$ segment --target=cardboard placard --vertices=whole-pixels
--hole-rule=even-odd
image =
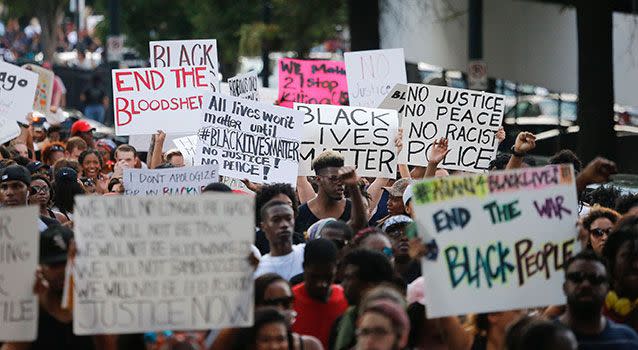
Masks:
[[[565,304],[565,298],[562,288],[564,277],[563,264],[579,250],[576,229],[578,210],[574,172],[571,165],[552,165],[544,167],[529,168],[472,175],[435,178],[416,184],[413,188],[413,198],[419,234],[426,233],[435,239],[439,250],[438,260],[422,260],[422,270],[425,281],[425,298],[428,318],[435,318],[461,314],[493,312]]]
[[[397,84],[407,84],[407,78],[403,48],[400,49],[371,50],[367,51],[347,52],[344,55],[346,67],[347,78],[350,106],[355,106],[375,108],[380,104],[393,87]]]
[[[198,39],[194,40],[176,40],[154,41],[149,42],[149,53],[151,67],[183,67],[206,66],[211,77],[209,81],[209,85],[212,91],[216,92],[220,91],[219,65],[218,60],[216,41],[215,39]]]
[[[159,197],[137,196],[76,196],[75,219],[75,237],[77,249],[74,273],[74,289],[73,328],[76,335],[135,333],[168,330],[204,330],[228,327],[250,327],[253,322],[253,276],[248,260],[254,235],[254,199],[249,196],[216,193],[197,196],[173,196]]]
[[[173,139],[173,142],[182,154],[185,164],[190,166],[194,165],[195,149],[198,139],[196,135],[192,135]]]
[[[38,298],[33,292],[36,270],[39,258],[39,241],[40,237],[37,224],[38,210],[36,206],[25,207],[3,208],[0,213],[0,341],[34,341],[37,336],[38,312],[39,311]]]
[[[20,135],[20,128],[17,123],[13,119],[9,119],[0,115],[0,145],[15,138]]]
[[[298,168],[300,143],[302,135],[303,113],[288,108],[270,105],[265,103],[214,93],[206,98],[202,113],[195,159],[196,165],[219,164],[220,175],[249,180],[256,183],[284,182],[295,186]]]
[[[496,156],[498,145],[496,133],[501,125],[505,106],[504,96],[485,92],[437,86],[432,86],[420,84],[408,84],[408,89],[403,122],[403,141],[405,152],[402,152],[400,162],[411,165],[427,166],[429,154],[434,141],[440,138],[447,138],[450,151],[438,167],[453,170],[460,170],[472,172],[484,172],[488,169],[489,163]]]
[[[327,148],[341,153],[344,157],[346,165],[356,166],[358,175],[375,177],[396,178],[397,172],[397,158],[395,144],[398,128],[398,119],[397,112],[393,110],[343,106],[319,105],[313,105],[294,103],[294,109],[304,113],[303,139],[300,156],[299,175],[308,176],[316,175],[311,168],[312,160]]]
[[[124,169],[123,179],[125,191],[124,195],[194,195],[202,193],[203,188],[211,183],[219,181],[218,169],[217,165],[209,165],[207,166],[185,167],[161,169]]]
[[[27,116],[33,109],[35,95],[39,77],[38,74],[0,60],[0,114],[10,120],[16,121],[27,124]]]
[[[46,115],[50,114],[50,109],[53,87],[55,76],[51,70],[32,64],[26,64],[21,67],[38,74],[38,81],[33,104],[33,110],[38,111]]]
[[[193,67],[122,69],[112,70],[113,88],[113,103],[116,133],[118,135],[153,134],[159,129],[172,133],[192,133],[196,131],[199,125],[199,117],[204,94],[209,91],[208,84],[211,78],[209,71],[205,66]]]
[[[396,84],[390,92],[386,96],[377,108],[382,109],[390,109],[398,111],[399,121],[399,125],[401,126],[403,122],[404,117],[405,103],[408,85],[404,84]]]
[[[279,78],[278,95],[279,105],[287,107],[292,107],[294,103],[344,105],[348,105],[348,91],[345,65],[344,61],[317,60],[303,60],[297,59],[283,58],[278,61],[278,74]]]
[[[228,83],[231,95],[235,97],[238,97],[255,101],[259,101],[259,82],[257,73],[254,71],[252,71],[244,74],[240,74],[228,79]]]

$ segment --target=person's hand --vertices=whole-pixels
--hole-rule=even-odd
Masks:
[[[617,172],[617,168],[615,163],[607,159],[601,157],[597,157],[588,164],[582,171],[579,175],[578,178],[583,181],[587,182],[588,184],[595,183],[605,183],[609,181],[609,177]]]
[[[244,179],[240,181],[250,190],[256,193],[261,191],[263,184],[259,184],[255,183],[252,182],[247,179]]]
[[[359,178],[356,173],[356,169],[354,167],[350,166],[345,166],[340,169],[338,174],[344,186],[357,186],[359,181]]]
[[[100,174],[99,174],[97,178],[96,185],[96,191],[101,194],[107,193],[108,192],[108,188],[109,178]]]
[[[401,128],[399,128],[397,132],[396,139],[395,137],[394,143],[397,151],[396,152],[397,156],[398,155],[401,153],[403,146],[403,129]]]
[[[527,153],[535,148],[536,144],[535,143],[536,138],[535,135],[529,132],[520,132],[517,136],[514,147],[514,151],[517,153]]]
[[[501,125],[497,131],[495,135],[495,137],[497,141],[499,144],[503,142],[505,140],[506,136],[505,132],[503,127]]]
[[[256,270],[260,261],[257,257],[254,252],[251,251],[251,252],[248,257],[248,261],[254,272]]]
[[[123,160],[120,160],[115,164],[114,169],[113,176],[111,177],[122,178],[123,176],[123,170],[129,168],[128,164]]]
[[[35,281],[33,289],[33,293],[37,295],[40,299],[41,300],[46,297],[49,290],[50,290],[50,286],[48,282],[44,277],[42,270],[42,267],[38,265],[36,270],[35,277]]]
[[[156,145],[163,145],[165,141],[166,136],[165,132],[161,130],[157,130],[157,133],[153,136],[155,136],[154,141]],[[160,151],[161,153],[161,150]]]
[[[434,165],[438,165],[445,157],[450,151],[448,148],[448,139],[444,138],[439,139],[434,141],[430,154],[429,158],[429,162]]]

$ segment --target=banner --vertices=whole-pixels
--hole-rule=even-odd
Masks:
[[[208,84],[211,78],[205,66],[195,67],[120,69],[112,69],[113,93],[113,103],[116,133],[118,135],[153,134],[159,129],[173,133],[184,133],[196,131],[199,125],[199,117],[204,94],[209,91]]]
[[[485,174],[435,178],[416,184],[413,188],[415,212],[420,234],[427,233],[435,238],[439,251],[438,260],[422,260],[422,268],[425,284],[427,317],[434,318],[456,315],[542,307],[549,305],[563,305],[565,301],[562,285],[564,281],[563,264],[579,250],[576,229],[578,207],[574,173],[571,165],[552,165],[543,167],[492,172]]]
[[[301,146],[299,172],[300,176],[314,176],[315,174],[311,167],[312,160],[327,148],[341,153],[345,159],[345,165],[356,166],[358,175],[396,179],[397,159],[394,141],[398,130],[398,122],[397,111],[389,110],[344,106],[314,105],[295,103],[293,108],[304,113],[303,141]]]
[[[304,60],[283,58],[278,61],[279,91],[279,105],[287,107],[292,107],[294,103],[344,105],[348,105],[348,91],[345,64],[343,61],[320,60]]]
[[[37,224],[38,210],[36,206],[28,207],[3,208],[0,213],[0,341],[33,341],[37,338],[38,312],[39,308],[37,296],[33,292],[36,270],[39,257],[39,233]]]
[[[254,70],[245,74],[240,74],[228,79],[228,83],[230,90],[232,96],[257,101],[259,100],[259,82],[257,73]]]
[[[123,178],[125,191],[124,195],[181,195],[188,194],[193,195],[202,193],[203,188],[209,184],[215,182],[219,182],[218,168],[216,164],[207,166],[185,167],[161,169],[124,169]]]
[[[199,139],[196,151],[195,164],[219,164],[220,175],[249,180],[256,183],[284,182],[295,186],[298,169],[300,139],[302,135],[303,114],[291,109],[220,94],[212,94],[206,98],[201,117],[201,127],[198,132]]]
[[[33,64],[26,64],[21,67],[38,74],[38,80],[35,97],[34,96],[33,110],[38,111],[46,115],[50,114],[50,108],[52,95],[53,85],[55,77],[53,71],[44,68]]]
[[[213,92],[220,92],[220,77],[218,73],[219,67],[216,43],[216,39],[199,39],[197,40],[177,40],[155,41],[149,42],[150,60],[151,67],[183,67],[206,66],[211,77],[208,83]]]
[[[350,106],[355,106],[375,108],[380,104],[393,87],[397,84],[407,84],[407,78],[403,48],[399,49],[393,49],[347,52],[344,54],[347,76],[347,80]]]
[[[386,96],[377,108],[382,109],[390,109],[398,111],[399,121],[399,126],[401,126],[403,122],[407,89],[408,86],[405,84],[396,84],[390,92]]]
[[[0,60],[0,115],[14,121],[18,121],[24,124],[27,123],[26,117],[32,111],[39,77],[37,74],[27,70]]]
[[[496,156],[498,145],[496,134],[502,122],[505,105],[504,96],[477,91],[419,84],[408,84],[408,90],[404,113],[403,130],[403,140],[404,150],[401,154],[400,162],[411,165],[427,166],[430,149],[436,139],[447,138],[450,151],[438,167],[453,170],[460,170],[472,172],[484,172],[488,169],[489,163]]]
[[[136,333],[169,330],[205,330],[229,327],[250,327],[253,322],[253,271],[248,261],[254,236],[254,199],[249,196],[216,193],[197,196],[148,197],[144,196],[77,196],[74,214],[77,252],[74,273],[73,331],[77,335]]]

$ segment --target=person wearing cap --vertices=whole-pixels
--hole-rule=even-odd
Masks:
[[[72,215],[74,208],[74,197],[77,195],[85,194],[85,190],[78,181],[78,174],[76,170],[67,167],[63,167],[55,171],[54,194],[54,202],[55,208],[52,208],[63,214],[68,220],[72,221]]]
[[[407,214],[403,201],[403,194],[405,190],[412,182],[412,180],[407,178],[402,178],[394,182],[393,186],[383,187],[383,190],[388,193],[387,206],[388,215],[384,217],[377,221],[377,226],[382,227],[385,221],[392,216],[403,215]]]
[[[29,171],[30,171],[31,175],[40,175],[45,177],[51,181],[50,166],[40,161],[35,161],[30,163],[26,166]]]
[[[420,261],[412,259],[409,254],[409,240],[406,234],[406,229],[414,222],[408,215],[395,215],[387,219],[382,226],[382,231],[390,238],[392,245],[392,249],[394,257],[394,266],[395,272],[401,276],[405,283],[410,283],[420,276],[421,276],[421,270]]]
[[[72,124],[70,134],[73,138],[73,136],[77,136],[83,139],[86,143],[89,148],[95,148],[95,143],[93,135],[94,128],[85,120],[78,120]]]

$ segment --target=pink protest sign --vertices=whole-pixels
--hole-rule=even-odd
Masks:
[[[278,101],[281,106],[290,107],[296,102],[310,104],[348,105],[348,93],[345,69],[345,63],[341,61],[317,60],[304,60],[283,58],[278,61],[279,86]]]

